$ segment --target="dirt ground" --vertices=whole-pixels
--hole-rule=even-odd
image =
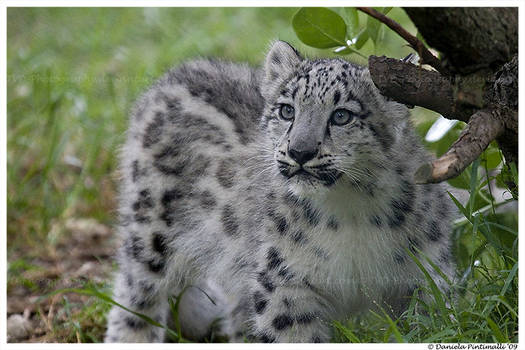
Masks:
[[[28,257],[16,252],[9,257],[8,291],[7,298],[7,314],[8,342],[63,342],[102,341],[105,326],[101,320],[104,316],[103,308],[108,307],[100,303],[98,310],[93,304],[93,298],[75,293],[61,293],[45,297],[55,291],[66,288],[80,288],[88,281],[98,284],[110,282],[112,269],[117,243],[110,227],[103,225],[92,219],[69,219],[55,228],[59,232],[57,241],[43,248],[44,254],[34,254],[35,257]],[[91,306],[90,312],[85,311]]]

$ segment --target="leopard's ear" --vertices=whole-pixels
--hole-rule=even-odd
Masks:
[[[271,44],[270,49],[266,57],[264,68],[264,75],[261,88],[262,95],[267,99],[269,99],[284,81],[290,77],[301,63],[303,59],[297,51],[296,49],[286,42],[282,41],[276,41]]]

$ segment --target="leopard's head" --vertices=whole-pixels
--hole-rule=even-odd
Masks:
[[[266,58],[261,88],[261,92],[265,100],[265,109],[262,122],[272,142],[275,165],[293,188],[328,188],[342,180],[356,181],[365,176],[370,176],[367,172],[373,165],[380,166],[382,162],[388,161],[388,153],[407,121],[407,109],[404,105],[388,100],[380,94],[371,79],[367,68],[356,65],[341,59],[325,59],[311,60],[305,59],[288,43],[281,41],[273,43]]]

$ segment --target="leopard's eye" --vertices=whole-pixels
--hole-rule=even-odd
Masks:
[[[336,109],[332,114],[330,120],[332,124],[337,125],[344,125],[348,123],[353,120],[353,116],[351,112],[345,109]]]
[[[294,107],[290,105],[286,104],[282,104],[280,108],[279,113],[280,117],[285,120],[292,120],[294,119],[295,111]]]

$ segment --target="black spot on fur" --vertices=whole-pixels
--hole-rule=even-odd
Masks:
[[[298,91],[299,87],[297,85],[292,92],[292,99],[295,99],[295,97]]]
[[[375,226],[380,227],[382,226],[382,222],[381,217],[377,216],[378,215],[374,215],[370,218],[370,222],[375,225]]]
[[[286,314],[281,314],[277,316],[272,320],[272,324],[275,329],[279,331],[289,328],[293,325],[294,320],[293,319],[290,315]]]
[[[302,201],[303,208],[303,212],[304,216],[312,226],[317,226],[319,223],[320,219],[320,215],[319,211],[315,209],[309,201],[305,200]]]
[[[357,101],[357,99],[353,93],[350,90],[347,94],[346,102],[353,101]]]
[[[143,240],[139,237],[135,235],[131,235],[126,241],[124,246],[127,255],[134,258],[136,260],[140,261],[141,259],[141,253],[144,249],[144,244]]]
[[[183,198],[183,193],[175,188],[170,190],[165,191],[161,199],[161,203],[164,209],[164,211],[159,215],[160,219],[164,221],[168,227],[172,226],[175,220],[180,214],[177,207],[177,202]]]
[[[289,268],[287,266],[283,266],[279,269],[278,276],[282,277],[285,282],[287,282],[291,280],[295,275],[295,274],[291,272]]]
[[[164,125],[164,119],[162,113],[157,112],[153,120],[146,128],[143,138],[143,147],[148,149],[152,145],[159,142],[161,137],[163,125]]]
[[[337,104],[340,100],[341,95],[339,91],[337,91],[339,90],[335,91],[334,96],[334,105],[338,105]]]
[[[289,192],[286,192],[283,196],[284,202],[291,206],[295,206],[299,203],[300,199],[296,196],[293,194]]]
[[[261,314],[265,312],[264,311],[268,302],[268,300],[264,298],[262,293],[260,291],[256,291],[253,296],[254,303],[254,307],[257,314]]]
[[[432,241],[437,241],[442,237],[442,233],[440,229],[439,224],[439,223],[435,220],[429,223],[426,233],[427,238]]]
[[[395,210],[393,214],[388,216],[388,224],[390,228],[396,228],[402,225],[404,222],[406,218],[404,214],[400,211],[399,210]]]
[[[271,58],[271,59],[274,64],[281,65],[281,63],[282,63],[280,58],[278,54],[276,53],[274,53]]]
[[[327,227],[335,231],[337,231],[339,227],[339,224],[336,218],[335,217],[331,217],[328,221],[327,223]]]
[[[291,237],[293,240],[295,242],[299,244],[304,244],[307,240],[303,232],[304,231],[298,230],[291,235]]]
[[[315,292],[317,292],[317,288],[314,287],[311,283],[308,277],[303,277],[302,281],[305,286],[311,290]]]
[[[169,111],[168,112],[168,119],[172,120],[173,121],[178,115],[181,109],[181,104],[179,100],[175,97],[169,97],[165,95],[164,96],[164,102]]]
[[[133,276],[132,278],[131,274],[127,273],[126,276],[126,283],[128,287],[132,287],[134,283]]]
[[[280,255],[279,251],[274,247],[270,247],[267,253],[267,258],[268,262],[267,266],[268,270],[272,270],[278,267],[284,260]]]
[[[403,203],[397,200],[392,200],[390,204],[391,204],[392,213],[388,216],[388,224],[390,228],[396,228],[400,226],[405,222],[406,218],[404,211],[401,208],[402,204]]]
[[[229,160],[224,159],[220,163],[217,169],[216,176],[219,184],[226,188],[230,188],[234,185],[235,171],[233,167],[233,162],[230,158]]]
[[[394,261],[399,264],[404,264],[406,260],[406,257],[402,255],[399,253],[395,253],[394,256]]]
[[[222,211],[221,218],[221,219],[224,231],[228,236],[234,237],[238,236],[239,224],[238,218],[235,215],[233,209],[230,205],[225,205]]]
[[[149,270],[155,273],[161,272],[164,268],[165,264],[164,260],[156,260],[152,259],[147,262],[147,263]]]
[[[202,208],[210,210],[214,208],[217,204],[216,200],[210,191],[206,190],[201,193],[200,202]]]
[[[145,297],[141,297],[137,295],[132,295],[130,299],[130,301],[131,305],[135,307],[136,309],[141,310],[151,307],[154,303],[154,301],[149,298]]]
[[[124,320],[125,320],[126,326],[132,329],[137,330],[142,329],[146,327],[146,322],[142,320],[132,316],[126,316]]]
[[[153,283],[144,280],[140,280],[138,284],[140,288],[141,293],[149,295],[153,293],[155,289],[155,287]]]
[[[179,159],[179,154],[183,151],[184,147],[184,143],[180,140],[171,140],[170,145],[162,149],[160,153],[154,155],[154,160],[153,165],[161,172],[166,175],[178,176],[181,175],[188,162],[188,159]]]
[[[138,211],[142,209],[149,209],[154,207],[154,203],[149,190],[146,189],[141,191],[138,194],[138,199],[137,201],[133,203],[132,208],[134,211]]]
[[[312,338],[311,342],[314,343],[322,343],[321,337],[317,335],[314,335]]]
[[[405,207],[403,209],[407,212],[411,212],[413,209],[415,198],[416,197],[415,193],[415,189],[413,184],[406,180],[402,180],[401,185],[401,189],[404,201],[404,203]]]
[[[168,250],[168,248],[166,244],[166,238],[162,232],[158,231],[157,231],[153,233],[152,245],[154,250],[159,253],[163,256],[165,256]]]
[[[268,275],[265,271],[258,273],[257,281],[269,292],[273,292],[275,289],[275,287],[273,283]]]
[[[134,160],[132,163],[132,181],[135,182],[139,179],[140,172],[139,168],[139,164],[138,160]]]
[[[292,304],[292,303],[286,296],[282,301],[286,308],[289,308],[287,309],[291,308]]]
[[[151,222],[151,218],[148,216],[143,215],[139,213],[135,213],[137,214],[134,214],[134,218],[135,222],[140,223],[149,223]]]
[[[179,190],[175,188],[170,190],[164,192],[164,193],[161,199],[161,202],[164,207],[166,207],[170,206],[173,201],[183,198],[183,193]]]
[[[288,229],[288,224],[286,218],[282,216],[275,216],[274,218],[275,222],[278,232],[282,235],[286,234],[286,233]]]
[[[275,337],[267,333],[261,333],[258,337],[262,343],[274,343],[275,341]]]

